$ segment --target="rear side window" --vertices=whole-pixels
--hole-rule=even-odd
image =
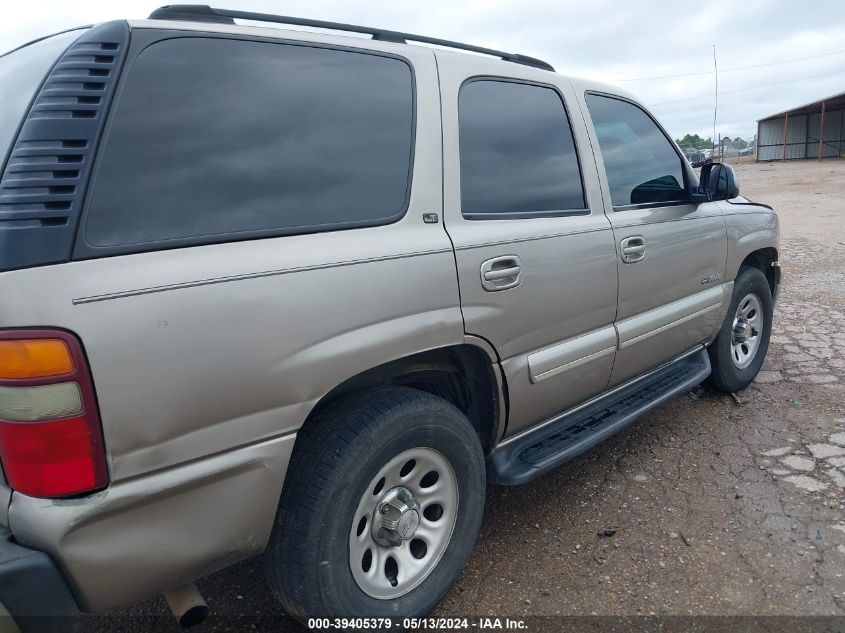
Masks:
[[[163,246],[316,231],[387,223],[404,215],[409,192],[414,120],[413,78],[409,65],[395,58],[314,47],[212,38],[181,38],[162,41],[143,50],[132,65],[101,156],[86,224],[86,242],[97,248],[159,243]]]
[[[461,189],[462,214],[469,219],[491,219],[550,216],[587,213],[578,159],[568,117],[560,96],[555,90],[542,86],[497,80],[475,80],[461,87],[459,102]]]
[[[84,30],[75,30],[49,37],[0,56],[0,171],[3,166],[25,115],[39,87],[50,69],[66,49],[82,34]]]
[[[597,135],[606,171],[612,202],[615,207],[633,205],[675,202],[686,199],[683,170],[680,157],[670,142],[649,115],[632,103],[614,98],[587,93],[586,101]]]

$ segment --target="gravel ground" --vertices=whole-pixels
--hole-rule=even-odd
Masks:
[[[803,616],[767,630],[796,630],[816,620],[804,616],[845,616],[845,282],[845,162],[796,161],[784,164],[742,164],[735,168],[744,195],[773,205],[781,216],[784,281],[767,362],[756,383],[735,398],[699,387],[665,405],[590,452],[530,484],[516,488],[490,487],[482,533],[466,572],[435,613],[440,616]],[[214,615],[195,631],[302,630],[281,611],[266,588],[258,561],[248,561],[209,577],[200,584]],[[88,618],[85,631],[146,631],[174,626],[160,597],[115,615]],[[824,620],[815,630],[842,630],[845,620]],[[608,631],[608,620],[577,620],[579,631],[592,621]],[[755,620],[738,620],[733,630],[752,630]],[[677,630],[698,630],[688,622]]]

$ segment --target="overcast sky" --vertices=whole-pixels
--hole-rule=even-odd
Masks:
[[[712,133],[714,87],[712,46],[716,43],[719,68],[719,102],[717,134],[752,138],[758,118],[845,90],[845,5],[842,0],[743,0],[739,2],[699,2],[580,0],[427,0],[419,2],[390,2],[373,0],[309,2],[305,1],[217,0],[217,6],[361,24],[457,40],[538,57],[550,62],[559,72],[618,84],[640,96],[676,138],[690,131],[706,137]],[[73,26],[119,18],[143,18],[165,1],[51,0],[30,0],[6,4],[0,24],[0,52],[32,39]],[[635,82],[633,78],[672,77]]]

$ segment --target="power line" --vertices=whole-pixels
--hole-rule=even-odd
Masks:
[[[722,91],[721,94],[731,94],[766,87],[773,86],[825,76],[840,74],[845,72],[845,68],[835,71],[806,76],[782,81],[765,83],[727,91]],[[708,95],[698,95],[700,96],[691,97],[675,100],[653,103],[652,106],[671,104],[708,98]]]
[[[836,55],[845,53],[845,50],[831,52],[812,56],[777,61],[761,64],[752,65],[722,69],[721,72],[731,72],[759,68],[792,63]],[[715,71],[702,71],[704,72],[687,73],[672,75],[666,75],[649,77],[610,79],[607,83],[616,83],[680,78],[708,75],[713,74]]]

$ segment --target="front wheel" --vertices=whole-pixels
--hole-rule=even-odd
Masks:
[[[303,429],[298,438],[264,564],[270,586],[286,610],[302,621],[315,617],[412,617],[427,614],[445,595],[464,568],[480,528],[485,492],[485,464],[480,442],[469,420],[455,406],[431,394],[407,388],[384,388],[362,393],[335,405]]]
[[[753,381],[763,364],[768,348],[772,325],[773,303],[770,287],[764,274],[757,268],[743,267],[735,280],[732,300],[725,320],[716,338],[708,349],[712,370],[709,381],[717,390],[725,392],[736,392],[745,388]]]

